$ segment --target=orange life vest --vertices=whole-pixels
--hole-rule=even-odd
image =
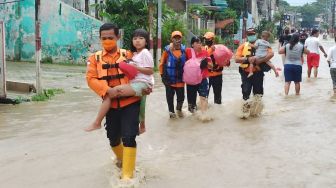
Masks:
[[[125,75],[119,68],[119,63],[126,60],[126,55],[127,51],[124,49],[119,49],[120,56],[117,60],[116,62],[107,62],[103,61],[102,55],[103,55],[102,51],[99,51],[95,53],[95,59],[97,63],[97,67],[98,79],[101,80],[106,80],[108,84],[109,87],[114,87],[120,85],[128,84],[129,82],[128,78]],[[113,99],[111,104],[112,108],[117,108],[126,106],[139,100],[141,99],[138,97],[124,97],[122,98],[116,98],[116,100]]]

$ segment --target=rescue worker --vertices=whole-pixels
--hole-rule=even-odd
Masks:
[[[129,97],[112,99],[110,109],[106,115],[106,128],[108,138],[113,151],[115,153],[117,160],[117,165],[122,166],[122,179],[127,180],[133,178],[133,173],[135,168],[136,152],[136,136],[139,131],[139,125],[140,97]],[[100,39],[103,49],[90,56],[87,63],[87,70],[86,77],[88,85],[92,90],[102,98],[107,96],[112,97],[112,88],[118,85],[130,83],[128,79],[118,67],[119,62],[131,57],[131,53],[125,50],[118,48],[117,41],[119,38],[119,29],[117,26],[110,23],[105,23],[100,27],[99,32]]]
[[[209,67],[209,75],[208,73],[209,79],[209,93],[212,86],[213,89],[214,97],[214,103],[217,104],[221,104],[222,95],[221,97],[222,89],[222,84],[223,80],[222,75],[223,67],[218,65],[215,60],[213,55],[215,42],[215,34],[212,32],[206,32],[204,35],[205,42],[204,40],[205,45],[205,49],[207,50],[212,62],[212,65],[210,69]]]
[[[182,43],[182,33],[179,31],[175,31],[171,33],[171,44],[167,45],[164,49],[160,62],[159,69],[162,80],[165,86],[166,92],[166,98],[168,106],[169,112],[169,116],[172,120],[178,117],[183,117],[184,115],[182,111],[182,108],[185,96],[184,91],[185,93],[185,84],[182,79],[183,77],[183,68],[186,61],[185,47]],[[176,92],[177,97],[176,114],[174,108],[174,96]]]
[[[262,58],[255,58],[255,49],[249,45],[255,43],[257,39],[255,29],[250,27],[246,32],[247,36],[247,41],[239,46],[236,52],[235,61],[240,64],[239,68],[239,72],[241,76],[242,84],[241,84],[243,99],[244,100],[243,107],[244,118],[248,117],[250,112],[251,104],[247,101],[250,97],[251,92],[253,88],[253,94],[262,97],[264,92],[263,85],[264,74],[262,70],[258,69],[256,65],[254,68],[252,77],[247,77],[248,75],[249,67],[250,63],[254,63],[254,64],[258,65],[264,62],[267,62],[275,55],[270,47],[266,56]]]

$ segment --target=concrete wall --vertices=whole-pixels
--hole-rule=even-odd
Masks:
[[[90,43],[94,45],[97,49],[99,46],[98,35],[99,37],[99,27],[101,26],[102,22],[84,14],[68,5],[59,1],[50,1],[44,0],[42,4],[41,12],[42,22],[42,26],[41,30],[42,36],[42,52],[43,56],[48,56],[52,57],[57,61],[61,61],[74,60],[77,62],[85,62]]]
[[[99,48],[99,40],[98,42],[99,28],[102,22],[86,15],[70,6],[58,0],[53,1],[45,0],[41,0],[41,28],[42,50],[42,57],[52,57],[54,61],[63,62],[84,62],[88,52],[90,44],[94,44],[95,48]],[[34,60],[35,50],[35,0],[26,0],[19,3],[0,5],[0,19],[5,20],[6,34],[6,55],[8,59],[21,60]]]
[[[4,21],[5,25],[6,39],[6,55],[7,59],[22,60],[20,59],[27,60],[31,59],[35,52],[34,37],[34,7],[35,5],[34,0],[24,0],[26,1],[16,3],[4,4],[0,5],[0,19]]]

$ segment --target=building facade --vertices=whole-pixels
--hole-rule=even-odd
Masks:
[[[87,15],[82,12],[63,2],[58,0],[48,1],[50,0],[41,0],[40,13],[41,27],[40,29],[42,45],[42,58],[50,57],[57,62],[85,62],[86,57],[90,46],[98,46],[99,44],[98,38],[99,32],[99,28],[102,22],[92,17]],[[34,61],[35,57],[35,0],[25,0],[19,2],[0,5],[0,20],[5,21],[6,43],[6,58],[9,60],[13,60]]]

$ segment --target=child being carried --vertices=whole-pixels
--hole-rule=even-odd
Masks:
[[[261,39],[258,39],[254,44],[250,44],[251,47],[256,49],[255,56],[257,58],[263,58],[267,55],[268,51],[271,47],[269,42],[268,41],[271,34],[267,31],[263,31],[261,37]],[[274,65],[269,61],[264,63],[267,65],[257,65],[256,64],[256,68],[260,69],[260,67],[258,66],[266,66],[268,65],[275,73],[276,77],[280,76]],[[254,63],[250,63],[248,71],[249,71],[249,73],[247,77],[251,77],[253,74],[253,70],[255,66]]]

